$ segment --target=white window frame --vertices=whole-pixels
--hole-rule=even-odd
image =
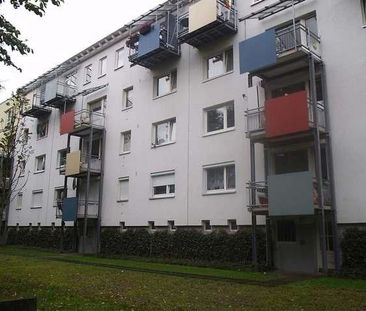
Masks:
[[[47,138],[48,134],[49,125],[49,121],[47,120],[43,121],[38,121],[36,130],[37,134],[37,140],[41,140],[42,139]],[[45,126],[45,134],[43,135],[41,135],[40,127]]]
[[[38,209],[42,208],[43,198],[43,190],[36,190],[32,191],[32,204],[31,209]],[[34,198],[34,197],[36,194],[40,194],[41,196],[41,200],[39,201],[41,201],[40,205],[35,205]]]
[[[105,57],[100,58],[98,64],[98,77],[100,78],[106,75],[107,73],[107,56],[103,56]]]
[[[16,206],[16,210],[21,210],[23,207],[23,199],[24,197],[22,192],[19,192],[17,195]]]
[[[127,176],[123,177],[118,178],[118,197],[117,202],[128,202],[129,200],[129,177]],[[127,190],[127,195],[125,196],[122,195],[122,187],[123,183],[127,184],[128,189]]]
[[[45,172],[46,166],[46,154],[42,154],[44,155],[40,155],[36,157],[35,158],[35,173],[41,173]],[[38,170],[38,165],[39,161],[42,161],[41,159],[43,158],[43,163],[44,168],[42,170]]]
[[[176,122],[177,124],[176,119],[175,117],[163,121],[157,122],[152,125],[152,148],[163,146],[175,143],[176,141],[176,127],[177,129]],[[159,143],[157,139],[158,130],[158,126],[163,124],[168,124],[169,128],[169,140],[166,141],[162,143]]]
[[[59,198],[58,199],[58,194],[63,193],[64,191],[64,187],[56,187],[54,190],[54,198],[53,205],[54,207],[58,207],[57,201],[63,199],[63,197]]]
[[[177,230],[177,228],[175,224],[175,221],[173,220],[168,220],[167,223],[168,223],[168,227],[169,231],[173,232]]]
[[[234,101],[231,101],[226,103],[214,106],[208,107],[204,109],[204,136],[207,136],[216,134],[229,131],[235,130],[235,105]],[[218,130],[208,131],[208,113],[213,110],[222,109],[220,108],[225,108],[224,113],[224,120],[223,128]],[[229,127],[228,126],[228,115],[227,110],[228,112],[228,107],[233,107],[234,113],[234,125]]]
[[[124,47],[121,47],[115,51],[115,70],[119,69],[123,67],[124,67]]]
[[[154,98],[157,98],[165,96],[173,93],[176,92],[177,88],[177,69],[173,69],[175,70],[172,70],[168,73],[154,77]],[[159,80],[163,78],[165,78],[168,80],[169,78],[170,86],[170,87],[168,91],[164,93],[160,94],[159,89]]]
[[[151,198],[149,199],[160,199],[171,198],[175,198],[176,188],[175,170],[169,170],[171,171],[167,171],[152,173],[150,174],[151,184]],[[170,193],[170,186],[173,184],[162,185],[160,187],[166,186],[166,193],[162,194],[154,194],[154,178],[165,177],[167,176],[173,176],[174,180],[174,193]]]
[[[85,83],[83,84],[87,84],[91,82],[92,80],[92,64],[88,64],[90,65],[85,66]]]
[[[121,132],[120,141],[120,155],[127,154],[131,153],[131,149],[132,135],[132,131],[130,130],[126,130],[128,131]],[[127,149],[125,149],[125,136],[129,134],[130,136],[130,147],[127,151]]]
[[[236,166],[235,162],[231,161],[233,162],[228,162],[222,163],[203,166],[203,195],[227,194],[236,192],[237,175]],[[224,168],[224,174],[223,178],[224,184],[224,188],[222,189],[208,190],[207,178],[208,178],[207,174],[209,169],[214,169],[217,168]],[[233,188],[228,188],[227,181],[227,167],[231,167],[229,166],[234,166],[235,180],[235,187]]]
[[[235,219],[228,219],[228,223],[229,229],[231,232],[235,232],[239,230],[239,225],[238,227],[237,220]]]
[[[361,10],[362,16],[363,28],[366,28],[366,0],[361,0]]]
[[[133,92],[134,89],[133,86],[131,86],[129,87],[124,89],[123,92],[122,109],[123,110],[131,109],[133,106],[133,99],[130,95],[132,91]],[[130,106],[129,104],[130,102]]]
[[[212,232],[212,226],[210,220],[202,220],[201,223],[202,223],[202,227],[204,232]]]
[[[22,160],[18,162],[19,164],[19,175],[20,177],[24,177],[25,175],[26,165],[26,161],[24,160]]]
[[[58,169],[62,168],[66,166],[66,160],[67,152],[67,148],[62,149],[58,150],[57,155],[57,162],[56,169]],[[64,152],[66,153],[65,158],[65,163],[63,165],[59,162],[61,162],[61,153]]]
[[[216,53],[210,56],[205,59],[205,69],[204,80],[210,80],[225,75],[234,71],[234,51],[232,46],[226,49]],[[210,74],[210,60],[221,55],[222,59],[223,65],[226,68],[223,68],[223,72],[217,74],[211,75]],[[228,58],[228,54],[231,50],[232,56],[231,54],[232,60],[232,68],[229,68],[227,60]]]

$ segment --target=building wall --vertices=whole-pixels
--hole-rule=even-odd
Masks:
[[[102,226],[117,226],[123,221],[128,226],[147,226],[148,221],[155,221],[156,226],[166,226],[168,220],[174,220],[176,225],[187,226],[200,226],[202,220],[210,220],[212,225],[226,225],[228,219],[236,219],[239,225],[250,225],[251,219],[246,207],[248,201],[246,183],[250,177],[249,140],[245,138],[245,122],[244,111],[253,105],[252,98],[253,89],[248,89],[247,76],[239,74],[238,42],[292,19],[293,11],[289,9],[262,21],[250,20],[240,23],[238,34],[220,40],[199,50],[183,43],[180,59],[164,63],[153,71],[137,66],[131,67],[127,57],[128,51],[123,40],[87,59],[77,66],[78,90],[109,83],[106,88],[83,99],[79,97],[74,110],[86,107],[87,102],[106,96],[104,111],[106,128],[105,159],[103,194]],[[317,11],[318,26],[322,42],[322,54],[328,78],[327,84],[331,120],[339,223],[365,222],[363,188],[366,176],[363,161],[366,151],[362,143],[366,90],[363,86],[366,59],[364,41],[360,40],[364,35],[359,1],[326,0],[318,1],[312,0],[296,6],[296,17]],[[14,201],[11,208],[9,225],[36,223],[47,226],[56,221],[53,205],[54,188],[63,185],[63,179],[56,168],[57,151],[66,147],[67,135],[60,136],[58,131],[60,114],[59,110],[53,110],[50,119],[48,137],[41,140],[36,139],[36,118],[27,121],[33,134],[31,141],[35,151],[28,163],[29,178],[24,193],[22,210],[16,211]],[[216,195],[203,195],[203,166],[231,161],[236,165],[236,193]],[[235,110],[235,130],[208,136],[204,135],[204,108],[234,100]],[[234,53],[234,71],[209,81],[204,79],[205,58],[233,45]],[[151,200],[151,173],[175,169],[176,191],[175,198]],[[156,148],[151,147],[152,124],[176,116],[177,128],[176,143]],[[154,77],[172,70],[177,69],[177,91],[164,97],[153,99]],[[239,18],[273,2],[267,0],[254,5],[249,1],[238,1]],[[129,202],[118,202],[118,177],[129,177]],[[132,130],[131,154],[120,155],[120,132]],[[123,88],[134,87],[134,105],[132,109],[122,111]],[[43,153],[47,155],[46,169],[44,173],[34,174],[34,157]],[[32,191],[44,189],[42,209],[30,209]],[[125,46],[125,65],[115,70],[115,51]],[[264,177],[262,146],[257,146],[257,177]],[[107,55],[107,74],[101,78],[97,76],[99,59]],[[85,65],[93,65],[92,81],[85,85]],[[78,149],[78,139],[72,138],[72,150]],[[69,195],[73,195],[72,180],[69,181]]]

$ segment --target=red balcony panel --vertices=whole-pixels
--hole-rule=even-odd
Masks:
[[[281,136],[296,133],[303,132],[309,130],[309,123],[308,110],[307,95],[306,91],[302,91],[294,93],[288,95],[267,100],[265,104],[266,136],[268,138]]]
[[[75,115],[75,111],[73,110],[70,111],[65,113],[61,115],[60,132],[61,135],[66,134],[67,134],[73,131],[74,127]]]

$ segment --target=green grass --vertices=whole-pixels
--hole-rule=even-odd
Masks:
[[[324,277],[309,279],[300,279],[289,284],[270,287],[246,284],[171,276],[154,273],[146,273],[117,268],[128,265],[132,268],[151,269],[165,271],[176,271],[222,277],[229,277],[256,280],[265,284],[269,280],[280,279],[284,277],[277,274],[262,275],[264,274],[238,271],[158,264],[128,260],[110,259],[69,255],[62,255],[52,252],[4,247],[0,247],[0,300],[37,296],[39,310],[234,310],[366,310],[366,281]],[[82,261],[84,265],[57,261],[60,258]],[[100,267],[93,264],[112,264],[115,268]]]

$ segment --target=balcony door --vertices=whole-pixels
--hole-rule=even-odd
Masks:
[[[308,149],[302,149],[300,150],[289,151],[283,152],[279,152],[275,153],[273,157],[274,163],[274,171],[276,175],[294,173],[298,172],[309,171]]]

